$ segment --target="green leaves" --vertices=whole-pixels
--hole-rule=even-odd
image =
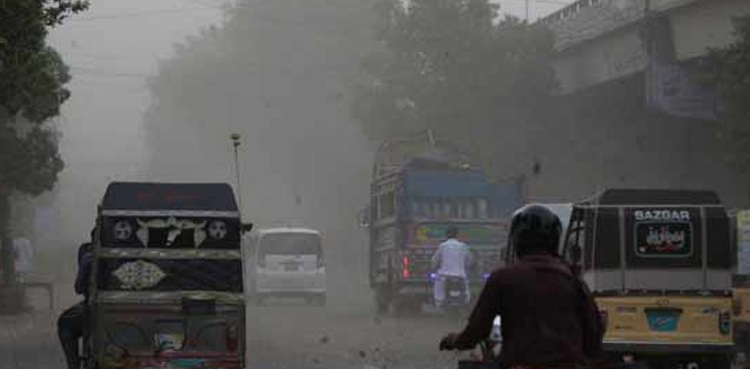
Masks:
[[[553,41],[553,36],[547,29],[508,17],[498,21],[497,7],[486,0],[411,0],[406,7],[401,1],[379,0],[378,39],[385,49],[372,53],[362,66],[363,81],[354,90],[353,115],[361,122],[372,139],[381,140],[416,130],[428,128],[467,140],[487,141],[487,133],[499,132],[508,126],[532,119],[537,108],[548,101],[557,86],[550,63]]]
[[[711,50],[702,65],[698,77],[701,82],[708,83],[715,87],[724,105],[724,117],[721,135],[731,140],[737,146],[735,155],[744,164],[750,163],[750,152],[747,148],[750,141],[750,107],[747,103],[750,99],[750,17],[734,19],[735,33],[735,41],[724,48]]]
[[[70,79],[68,69],[57,52],[45,44],[46,27],[60,24],[68,15],[85,10],[89,2],[78,0],[5,0],[0,7],[0,187],[36,195],[51,188],[57,180],[57,175],[64,166],[59,155],[56,130],[45,124],[50,118],[59,115],[62,103],[69,98],[70,92],[63,87]]]
[[[89,1],[85,0],[44,0],[44,24],[47,26],[53,26],[61,24],[69,15],[81,12],[87,9],[90,5]]]

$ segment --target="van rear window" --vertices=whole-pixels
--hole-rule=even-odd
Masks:
[[[319,235],[304,233],[280,233],[278,234],[269,234],[265,235],[260,239],[259,248],[261,256],[270,255],[319,255],[322,253]]]

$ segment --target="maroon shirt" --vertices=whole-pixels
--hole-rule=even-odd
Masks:
[[[502,339],[501,368],[509,368],[515,366],[538,367],[549,367],[581,365],[588,365],[600,356],[603,328],[596,305],[591,294],[585,284],[573,275],[569,267],[556,257],[538,255],[525,257],[515,265],[494,271],[488,280],[472,313],[467,326],[454,343],[457,349],[466,350],[474,347],[489,335],[495,316],[500,315],[502,319]]]

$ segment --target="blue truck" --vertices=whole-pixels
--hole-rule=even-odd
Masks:
[[[470,274],[472,290],[480,289],[487,274],[501,263],[502,249],[506,246],[508,225],[512,212],[524,203],[522,180],[495,181],[486,172],[464,149],[454,143],[437,140],[429,134],[385,142],[380,147],[376,155],[371,186],[371,194],[367,225],[370,231],[369,248],[369,281],[375,295],[376,306],[379,312],[391,311],[400,312],[418,309],[432,297],[431,258],[444,238],[446,228],[454,226],[459,229],[459,238],[470,246],[475,262]]]

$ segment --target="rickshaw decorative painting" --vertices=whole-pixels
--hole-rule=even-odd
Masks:
[[[140,290],[156,286],[166,275],[157,265],[141,260],[137,260],[137,261],[125,263],[118,268],[112,273],[121,283],[121,288],[127,290]]]

